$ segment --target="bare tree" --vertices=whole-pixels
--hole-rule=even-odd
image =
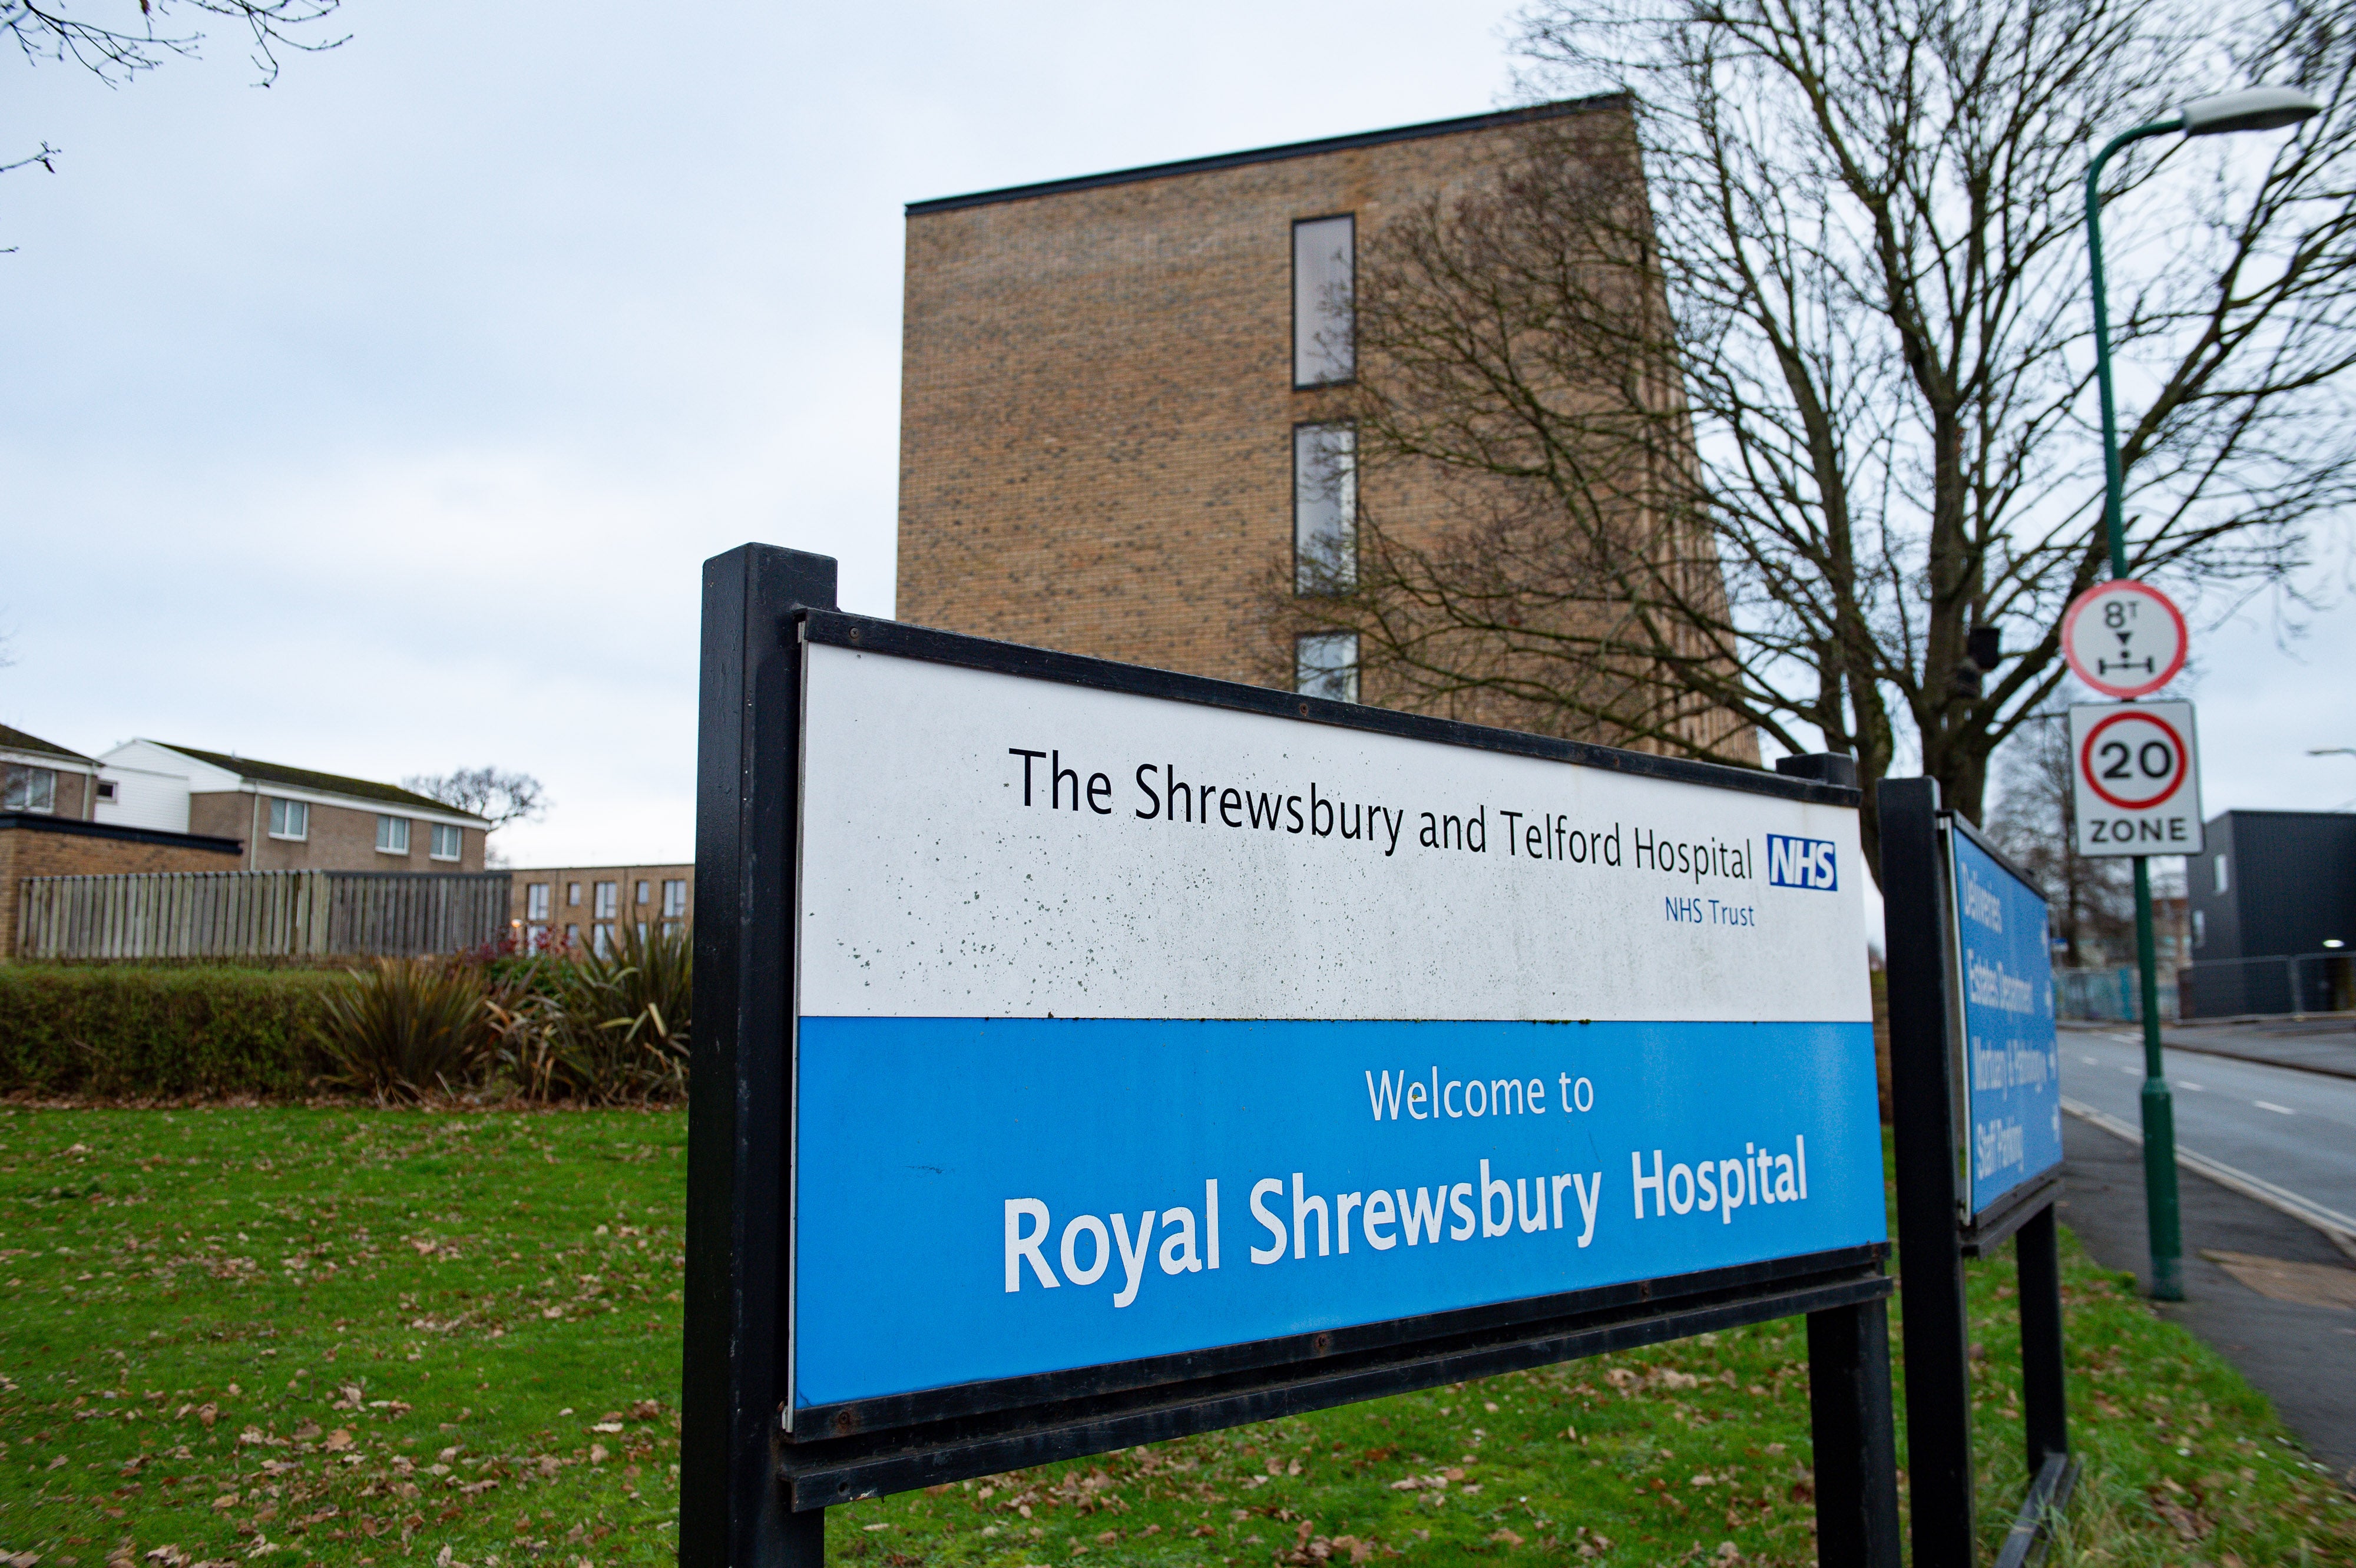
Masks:
[[[2356,360],[2356,28],[2299,0],[2217,14],[2173,0],[1854,0],[1845,6],[1735,0],[1539,0],[1524,34],[1534,86],[1616,89],[1633,109],[1623,147],[1612,146],[1608,115],[1536,121],[1493,182],[1393,220],[1367,245],[1359,281],[1361,544],[1357,578],[1290,600],[1292,625],[1356,630],[1367,681],[1407,706],[1482,693],[1554,718],[1539,725],[1745,763],[1750,737],[1855,755],[1869,788],[1908,753],[1976,821],[1994,750],[2056,690],[2060,609],[2104,571],[2082,222],[2083,170],[2103,139],[2196,96],[2255,81],[2303,83],[2329,107],[2294,136],[2150,143],[2114,162],[2110,230],[2133,570],[2227,597],[2289,579],[2315,526],[2356,494],[2356,435],[2344,373]],[[1985,690],[1966,650],[1976,626],[2000,627],[2012,659]]]
[[[170,26],[174,9],[225,18],[236,24],[250,44],[260,86],[273,84],[280,71],[280,49],[316,52],[340,46],[343,37],[314,40],[302,32],[336,13],[342,0],[137,0],[137,20],[125,25],[90,19],[65,0],[0,0],[0,33],[16,43],[27,62],[70,61],[85,68],[111,85],[120,84],[173,57],[189,58],[198,54],[204,35]],[[37,152],[0,165],[0,174],[37,163],[53,172],[58,150],[44,142]]]
[[[2086,856],[2077,853],[2074,777],[2065,709],[2054,708],[2028,716],[1998,757],[1996,802],[1987,824],[1991,838],[2040,886],[2049,902],[2051,934],[2065,944],[2063,962],[2074,969],[2131,950],[2135,920],[2130,859]]]
[[[488,821],[493,832],[515,821],[540,821],[550,807],[541,783],[530,775],[484,767],[433,776],[408,776],[402,780],[402,787]]]

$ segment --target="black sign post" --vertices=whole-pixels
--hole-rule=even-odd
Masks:
[[[1965,987],[1972,983],[1959,956],[1952,837],[1963,834],[1980,854],[2001,858],[1963,822],[1942,811],[1935,779],[1891,779],[1879,788],[1903,1328],[1913,1563],[1917,1568],[1971,1568],[1976,1557],[1970,1334],[1965,1306],[1965,1263],[2011,1238],[2017,1256],[2029,1490],[1997,1560],[2000,1568],[2017,1568],[2039,1544],[2049,1520],[2065,1503],[2076,1474],[2067,1440],[2060,1281],[2053,1204],[2061,1187],[2058,1168],[2035,1172],[1983,1208],[1973,1204],[1974,1131],[1966,1110],[1974,1046],[1965,1027]]]
[[[1173,701],[1209,709],[1708,786],[1730,798],[1854,810],[1856,790],[1815,779],[1741,773],[921,630],[834,612],[832,560],[750,544],[705,564],[699,786],[695,1024],[691,1101],[680,1561],[689,1568],[821,1568],[828,1506],[1795,1316],[1807,1317],[1820,1561],[1886,1568],[1900,1564],[1884,1244],[1880,1240],[1254,1340],[871,1397],[796,1402],[796,1304],[834,1284],[793,1277],[808,1129],[793,1101],[812,1046],[796,988],[813,955],[797,953],[797,904],[809,846],[797,840],[809,782],[801,776],[812,660],[858,655],[1037,682],[1041,703],[1076,689]],[[1818,1187],[1837,1176],[1830,1148],[1819,1155]],[[1015,1247],[1017,1202],[1008,1200],[1008,1248]],[[889,722],[926,724],[923,713],[897,713]],[[1007,1292],[1022,1282],[1009,1250]]]

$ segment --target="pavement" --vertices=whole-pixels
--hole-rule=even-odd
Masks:
[[[2316,1458],[2356,1488],[2356,1268],[2321,1230],[2187,1169],[2179,1179],[2187,1301],[2156,1306],[2212,1347],[2268,1397]],[[2356,1080],[2238,1059],[2169,1053],[2180,1145],[2342,1215],[2356,1215]],[[2148,1288],[2148,1259],[2140,1148],[2073,1115],[2064,1119],[2065,1187],[2057,1215],[2099,1263],[2134,1274]],[[2062,1036],[2063,1095],[2133,1126],[2139,1122],[2140,1044],[2134,1035],[2071,1030]]]

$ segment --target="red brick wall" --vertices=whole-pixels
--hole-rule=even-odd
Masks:
[[[235,853],[15,827],[0,827],[0,960],[15,957],[22,879],[42,876],[168,872],[218,872],[241,870],[241,857]]]
[[[1233,680],[1290,684],[1290,631],[1279,613],[1292,554],[1292,427],[1349,416],[1353,387],[1292,388],[1291,224],[1299,219],[1353,212],[1360,263],[1387,219],[1481,182],[1517,145],[1521,128],[1503,125],[920,214],[906,225],[897,617],[914,623]],[[1407,532],[1441,521],[1445,504],[1435,486],[1372,474],[1361,478],[1361,499]],[[1633,145],[1626,110],[1590,110],[1599,145]],[[1716,714],[1697,727],[1719,733],[1731,720]]]

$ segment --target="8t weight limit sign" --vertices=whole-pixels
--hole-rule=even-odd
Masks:
[[[2070,711],[2077,851],[2090,856],[2176,855],[2198,853],[2204,847],[2192,704],[2184,703],[2073,705]]]

